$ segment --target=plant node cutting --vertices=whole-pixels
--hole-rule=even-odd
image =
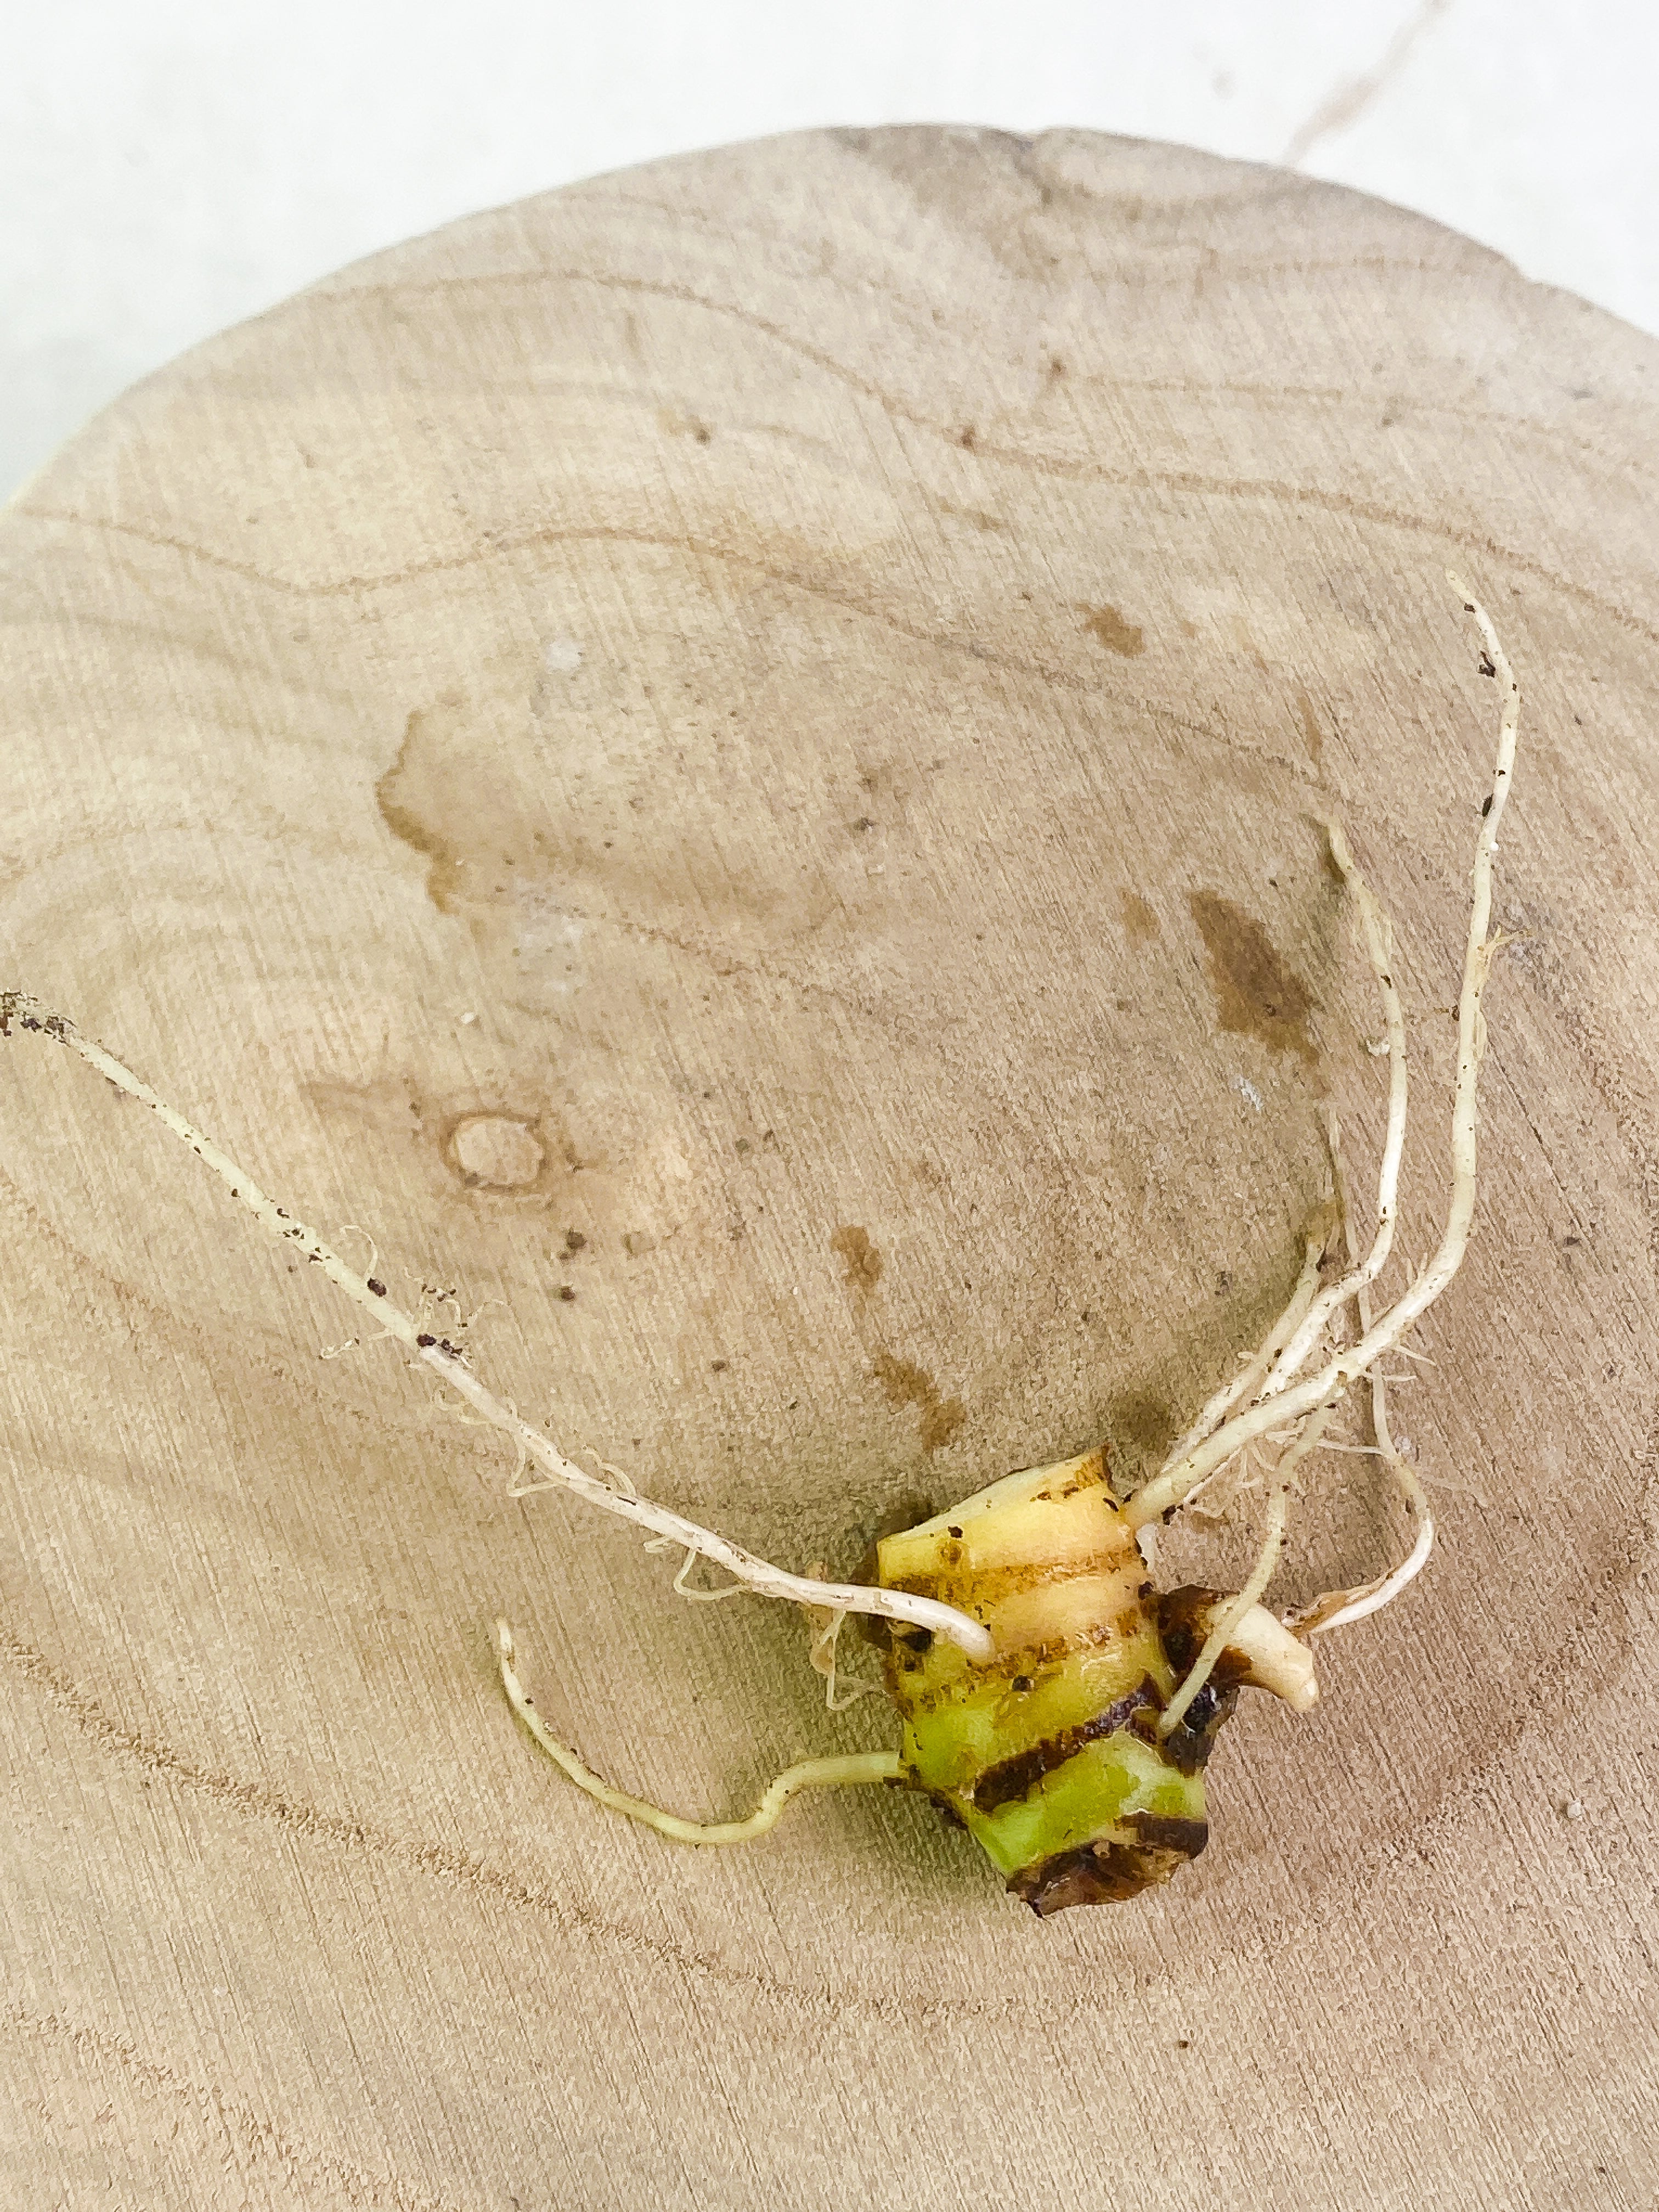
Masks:
[[[559,1486],[646,1531],[652,1547],[684,1553],[674,1589],[687,1598],[720,1598],[746,1589],[805,1608],[830,1711],[842,1711],[864,1685],[836,1696],[836,1643],[846,1618],[857,1613],[884,1650],[884,1686],[902,1725],[898,1749],[805,1760],[781,1773],[747,1819],[706,1824],[684,1820],[611,1787],[547,1730],[518,1675],[510,1629],[496,1623],[497,1662],[510,1705],[541,1749],[597,1802],[682,1843],[726,1845],[764,1835],[799,1790],[881,1782],[921,1790],[973,1834],[1012,1892],[1045,1916],[1070,1905],[1127,1898],[1170,1876],[1207,1841],[1204,1765],[1243,1686],[1265,1688],[1300,1713],[1318,1700],[1312,1639],[1375,1613],[1399,1596],[1429,1559],[1435,1529],[1421,1482],[1392,1438],[1382,1364],[1451,1282],[1467,1250],[1476,1194],[1477,1086],[1486,1037],[1481,998],[1499,939],[1490,929],[1493,861],[1513,771],[1520,693],[1488,614],[1452,575],[1502,694],[1497,757],[1475,845],[1452,1103],[1449,1198],[1438,1249],[1389,1303],[1375,1295],[1392,1249],[1407,1105],[1406,1037],[1389,921],[1357,866],[1340,824],[1327,824],[1331,859],[1354,902],[1383,1008],[1389,1066],[1388,1116],[1370,1242],[1357,1234],[1336,1122],[1328,1121],[1336,1225],[1310,1237],[1290,1302],[1264,1342],[1214,1394],[1152,1478],[1126,1499],[1113,1492],[1103,1450],[1006,1476],[943,1512],[879,1540],[863,1579],[845,1584],[786,1571],[641,1495],[618,1469],[586,1472],[479,1381],[461,1346],[398,1309],[377,1275],[359,1273],[120,1060],[23,991],[0,992],[0,1036],[38,1035],[61,1044],[158,1116],[274,1237],[303,1255],[376,1323],[374,1338],[393,1337],[517,1448],[512,1494]],[[1413,1515],[1415,1538],[1400,1563],[1370,1583],[1330,1592],[1282,1616],[1265,1601],[1289,1531],[1302,1464],[1323,1448],[1337,1407],[1364,1382],[1376,1455]],[[1263,1494],[1260,1552],[1240,1589],[1158,1589],[1148,1568],[1158,1528],[1246,1474]],[[729,1577],[712,1588],[690,1582],[701,1562]]]

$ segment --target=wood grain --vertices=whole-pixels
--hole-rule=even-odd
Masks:
[[[196,1164],[67,1057],[16,1042],[3,1054],[5,1790],[7,2201],[22,2205],[689,2206],[1649,2207],[1656,2184],[1652,1498],[1659,1338],[1659,347],[1426,222],[1297,177],[1120,140],[911,130],[793,137],[666,162],[473,219],[348,271],[157,375],[89,428],[0,519],[5,973],[100,1035],[319,1226],[358,1224],[396,1286],[466,1316],[478,1367],[565,1443],[787,1565],[852,1567],[884,1510],[1108,1440],[1126,1476],[1157,1451],[1283,1297],[1322,1179],[1321,1105],[1338,1105],[1357,1167],[1375,1158],[1382,1105],[1364,960],[1321,849],[1336,813],[1397,920],[1416,1076],[1402,1244],[1420,1257],[1436,1229],[1467,863],[1496,706],[1442,570],[1455,560],[1494,609],[1525,690],[1524,750],[1501,869],[1478,1234],[1401,1413],[1441,1510],[1444,1547],[1411,1601],[1333,1643],[1317,1714],[1244,1713],[1217,1754],[1211,1850],[1165,1893],[1038,1926],[922,1804],[883,1793],[805,1804],[750,1852],[696,1855],[605,1819],[515,1737],[491,1672],[489,1621],[506,1613],[547,1716],[616,1779],[687,1810],[737,1808],[788,1756],[884,1740],[872,1705],[832,1722],[783,1609],[678,1604],[662,1563],[554,1497],[511,1500],[502,1457],[381,1345],[334,1354],[351,1319],[205,1185]],[[1343,1460],[1310,1497],[1285,1599],[1381,1561],[1391,1529],[1361,1462]]]

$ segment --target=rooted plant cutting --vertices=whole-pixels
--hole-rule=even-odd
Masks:
[[[860,1613],[884,1650],[884,1686],[902,1724],[898,1749],[805,1760],[780,1774],[749,1818],[720,1824],[687,1821],[608,1786],[548,1731],[517,1674],[511,1632],[495,1626],[506,1696],[533,1738],[588,1795],[675,1839],[703,1845],[741,1842],[765,1833],[804,1787],[882,1782],[921,1790],[971,1832],[1012,1892],[1039,1912],[1132,1896],[1197,1855],[1207,1841],[1204,1765],[1243,1686],[1263,1687],[1302,1712],[1317,1701],[1313,1639],[1377,1612],[1400,1595],[1429,1559],[1435,1531],[1423,1487],[1390,1434],[1382,1363],[1447,1288],[1464,1257],[1476,1199],[1477,1085],[1486,1040],[1481,998],[1499,939],[1489,931],[1494,857],[1513,770],[1520,694],[1488,615],[1452,576],[1485,645],[1480,666],[1502,691],[1497,760],[1475,845],[1471,909],[1459,1001],[1448,1209],[1438,1249],[1380,1311],[1372,1294],[1392,1252],[1407,1103],[1406,1035],[1389,923],[1335,823],[1328,825],[1330,857],[1356,905],[1385,1017],[1389,1104],[1370,1242],[1355,1232],[1334,1121],[1333,1222],[1310,1238],[1291,1300],[1263,1343],[1214,1394],[1152,1478],[1126,1498],[1111,1488],[1103,1451],[1006,1476],[945,1512],[880,1540],[860,1583],[836,1583],[783,1571],[638,1493],[618,1471],[581,1469],[479,1381],[463,1348],[400,1310],[378,1277],[359,1273],[120,1060],[23,991],[0,992],[0,1035],[35,1034],[59,1042],[159,1117],[274,1237],[305,1256],[483,1418],[513,1439],[544,1486],[562,1486],[685,1555],[675,1587],[690,1597],[750,1590],[805,1607],[815,1630],[812,1657],[836,1699],[836,1640],[846,1617]],[[1339,1403],[1364,1382],[1375,1454],[1411,1510],[1416,1535],[1401,1563],[1376,1580],[1280,1616],[1263,1602],[1285,1544],[1302,1464],[1322,1447]],[[1264,1489],[1264,1534],[1255,1565],[1238,1590],[1158,1588],[1151,1571],[1155,1530],[1246,1468]],[[732,1582],[715,1593],[688,1588],[685,1577],[699,1560],[725,1570]]]

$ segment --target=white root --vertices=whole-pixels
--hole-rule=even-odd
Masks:
[[[1247,1360],[1233,1381],[1219,1389],[1206,1403],[1192,1426],[1173,1448],[1169,1458],[1177,1461],[1214,1432],[1236,1404],[1256,1399],[1279,1352],[1297,1330],[1314,1300],[1326,1247],[1322,1241],[1311,1238],[1305,1249],[1304,1263],[1287,1307],[1259,1350]]]
[[[818,1607],[805,1608],[811,1640],[809,1650],[809,1664],[825,1681],[825,1709],[833,1715],[847,1711],[865,1696],[882,1692],[885,1686],[880,1680],[851,1676],[842,1688],[838,1657],[839,1636],[848,1615]],[[821,1565],[813,1571],[823,1572]]]
[[[1431,1261],[1386,1311],[1313,1375],[1293,1381],[1285,1348],[1276,1359],[1268,1390],[1201,1441],[1172,1455],[1161,1471],[1129,1501],[1125,1511],[1131,1526],[1140,1526],[1175,1511],[1207,1474],[1239,1449],[1273,1428],[1301,1421],[1342,1393],[1395,1346],[1453,1279],[1467,1248],[1475,1200],[1478,1077],[1486,1041],[1481,999],[1498,940],[1488,934],[1497,832],[1511,785],[1519,702],[1519,690],[1487,615],[1455,576],[1451,580],[1475,618],[1504,695],[1492,788],[1485,805],[1474,866],[1470,922],[1458,1009],[1459,1034],[1451,1133],[1451,1189],[1443,1238]],[[1306,1340],[1297,1356],[1304,1364],[1315,1345]],[[1356,1296],[1354,1275],[1338,1287]],[[1305,1316],[1297,1336],[1306,1338]]]
[[[276,1238],[304,1254],[330,1280],[460,1395],[488,1425],[512,1439],[554,1484],[725,1569],[744,1588],[793,1603],[878,1615],[933,1631],[952,1640],[976,1661],[989,1656],[993,1641],[984,1626],[939,1601],[868,1586],[830,1583],[788,1573],[671,1510],[613,1487],[566,1459],[545,1434],[526,1422],[477,1379],[455,1345],[422,1328],[392,1302],[383,1285],[356,1273],[319,1236],[267,1196],[247,1173],[132,1071],[64,1017],[23,992],[0,991],[0,1037],[18,1030],[58,1042],[127,1095],[142,1103],[226,1185],[233,1197]]]
[[[846,1614],[832,1616],[814,1637],[809,1653],[809,1664],[825,1680],[825,1710],[834,1715],[848,1711],[865,1696],[881,1692],[885,1686],[880,1681],[852,1676],[842,1688],[838,1665],[838,1640]]]
[[[1329,1401],[1317,1409],[1296,1440],[1291,1443],[1275,1467],[1266,1519],[1266,1534],[1255,1566],[1243,1586],[1218,1613],[1198,1656],[1166,1706],[1158,1722],[1158,1735],[1166,1737],[1178,1723],[1217,1664],[1240,1622],[1258,1604],[1270,1582],[1282,1550],[1287,1525],[1292,1478],[1300,1462],[1317,1449],[1334,1407]]]
[[[1457,1012],[1458,1042],[1451,1129],[1451,1185],[1444,1231],[1433,1257],[1380,1316],[1372,1316],[1370,1290],[1392,1248],[1407,1099],[1404,1023],[1393,975],[1392,931],[1335,824],[1329,827],[1332,857],[1357,900],[1386,1016],[1390,1074],[1388,1131],[1379,1176],[1376,1226],[1369,1251],[1360,1258],[1342,1190],[1339,1132],[1332,1125],[1332,1151],[1348,1239],[1348,1272],[1316,1296],[1304,1297],[1306,1266],[1290,1310],[1302,1308],[1288,1332],[1283,1320],[1236,1382],[1213,1397],[1198,1422],[1125,1510],[1131,1526],[1143,1529],[1172,1516],[1231,1457],[1287,1425],[1297,1437],[1275,1470],[1264,1545],[1246,1587],[1218,1618],[1205,1646],[1166,1709],[1161,1726],[1173,1727],[1212,1668],[1237,1622],[1265,1592],[1284,1540],[1291,1464],[1318,1444],[1330,1411],[1353,1382],[1370,1377],[1375,1449],[1390,1469],[1416,1519],[1415,1543],[1401,1564],[1368,1585],[1328,1594],[1285,1621],[1303,1638],[1358,1621],[1389,1604],[1418,1575],[1432,1549],[1435,1527],[1422,1484],[1394,1442],[1388,1419],[1385,1376],[1379,1365],[1451,1282],[1468,1249],[1476,1192],[1478,1078],[1486,1041],[1481,998],[1499,939],[1489,933],[1496,838],[1513,777],[1520,690],[1490,618],[1455,574],[1447,573],[1482,636],[1487,658],[1484,672],[1498,678],[1503,696],[1492,790],[1485,804],[1473,867],[1470,918]],[[1312,1376],[1303,1375],[1339,1310],[1352,1302],[1358,1316],[1358,1341],[1335,1352]]]
[[[689,1577],[702,1554],[698,1549],[690,1547],[672,1585],[675,1594],[692,1601],[701,1602],[715,1602],[742,1594],[745,1586],[737,1580],[714,1589],[691,1587]]]
[[[498,1663],[503,1686],[512,1707],[534,1741],[574,1783],[605,1807],[632,1817],[672,1840],[699,1845],[730,1845],[754,1840],[774,1826],[791,1797],[805,1788],[839,1787],[902,1780],[902,1763],[897,1752],[862,1753],[800,1761],[775,1778],[752,1815],[737,1821],[702,1823],[688,1820],[608,1785],[546,1729],[515,1670],[514,1638],[506,1621],[496,1621]]]
[[[1369,1377],[1375,1450],[1391,1471],[1416,1520],[1415,1540],[1405,1560],[1364,1586],[1328,1593],[1284,1618],[1284,1626],[1304,1638],[1358,1621],[1389,1604],[1419,1573],[1434,1547],[1435,1527],[1424,1486],[1394,1442],[1386,1408],[1387,1377],[1378,1362],[1393,1348],[1409,1352],[1400,1338],[1453,1278],[1462,1261],[1472,1221],[1476,1166],[1476,1086],[1486,1038],[1480,998],[1498,940],[1487,937],[1497,825],[1510,787],[1518,718],[1519,689],[1487,616],[1454,575],[1451,580],[1477,622],[1504,695],[1492,791],[1485,806],[1474,867],[1470,924],[1458,1010],[1459,1048],[1452,1129],[1452,1190],[1445,1232],[1435,1258],[1379,1322],[1373,1319],[1370,1291],[1392,1247],[1407,1091],[1403,1016],[1392,975],[1392,927],[1355,865],[1340,827],[1328,824],[1332,856],[1360,907],[1369,954],[1384,1006],[1390,1076],[1388,1131],[1379,1177],[1376,1228],[1370,1251],[1361,1259],[1346,1188],[1339,1126],[1331,1116],[1328,1133],[1336,1194],[1348,1246],[1349,1272],[1325,1291],[1307,1300],[1291,1332],[1282,1321],[1230,1390],[1218,1393],[1142,1497],[1163,1516],[1192,1500],[1226,1460],[1218,1456],[1202,1472],[1200,1447],[1239,1429],[1236,1423],[1216,1428],[1212,1411],[1239,1401],[1247,1379],[1265,1377],[1228,1458],[1249,1447],[1266,1428],[1251,1413],[1285,1419],[1284,1397],[1341,1306],[1352,1301],[1358,1316],[1359,1342],[1352,1354],[1330,1361],[1319,1379],[1329,1391],[1304,1414],[1305,1383],[1291,1398],[1304,1427],[1276,1469],[1261,1552],[1244,1589],[1219,1613],[1200,1654],[1164,1711],[1159,1730],[1167,1735],[1189,1707],[1243,1620],[1264,1595],[1284,1543],[1292,1464],[1318,1445],[1332,1407],[1352,1380]]]
[[[1373,1444],[1350,1448],[1325,1443],[1322,1449],[1358,1449],[1382,1458],[1403,1493],[1415,1521],[1415,1538],[1408,1555],[1397,1566],[1368,1583],[1322,1595],[1309,1605],[1284,1615],[1284,1625],[1304,1638],[1351,1624],[1389,1604],[1425,1566],[1436,1540],[1434,1522],[1424,1486],[1394,1442],[1388,1415],[1387,1395],[1389,1379],[1379,1364],[1369,1376]],[[1329,1121],[1329,1144],[1340,1199],[1344,1204],[1351,1262],[1358,1262],[1357,1237],[1346,1210],[1340,1128],[1334,1115]],[[1370,1285],[1361,1285],[1354,1299],[1362,1335],[1370,1329],[1371,1320]],[[1402,1346],[1395,1348],[1416,1358],[1427,1358]]]
[[[1280,1389],[1303,1366],[1336,1312],[1377,1278],[1391,1251],[1396,1219],[1398,1176],[1407,1123],[1408,1090],[1404,1015],[1392,972],[1393,927],[1355,864],[1340,826],[1333,821],[1326,824],[1331,856],[1359,907],[1368,951],[1384,1008],[1389,1068],[1388,1126],[1378,1179],[1376,1231],[1370,1251],[1360,1263],[1350,1241],[1352,1265],[1347,1275],[1320,1293],[1275,1359],[1263,1395]],[[1345,1226],[1352,1218],[1343,1204]]]

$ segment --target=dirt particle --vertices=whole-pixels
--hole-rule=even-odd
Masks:
[[[622,1240],[625,1252],[631,1257],[643,1256],[654,1249],[657,1239],[649,1232],[641,1229],[625,1232]]]
[[[899,1358],[884,1350],[873,1354],[872,1370],[892,1407],[913,1406],[919,1413],[922,1448],[930,1454],[946,1445],[962,1427],[966,1410],[958,1398],[944,1399],[930,1374],[916,1363]]]
[[[588,1241],[583,1233],[574,1228],[568,1228],[565,1231],[563,1247],[566,1255],[573,1255],[585,1249]]]
[[[830,1238],[831,1247],[845,1263],[847,1286],[866,1296],[876,1289],[884,1266],[883,1256],[862,1226],[852,1224],[838,1227]]]
[[[1152,941],[1160,934],[1157,914],[1143,896],[1124,887],[1119,892],[1121,915],[1124,928],[1132,945],[1139,946]]]
[[[502,1115],[482,1114],[464,1117],[452,1128],[445,1149],[450,1164],[467,1188],[521,1189],[535,1184],[544,1162],[544,1148],[532,1129],[521,1120]]]
[[[1127,659],[1140,655],[1145,651],[1145,635],[1143,629],[1128,622],[1117,608],[1109,605],[1093,606],[1084,605],[1079,611],[1085,615],[1084,629],[1108,649]]]
[[[577,1295],[575,1289],[570,1285],[567,1283],[559,1285],[556,1294],[560,1302],[571,1303],[575,1301]]]
[[[1189,895],[1188,907],[1205,945],[1222,1031],[1254,1036],[1276,1052],[1294,1052],[1311,1066],[1319,1055],[1306,1024],[1313,1002],[1306,987],[1285,964],[1261,924],[1236,903],[1206,890]]]

